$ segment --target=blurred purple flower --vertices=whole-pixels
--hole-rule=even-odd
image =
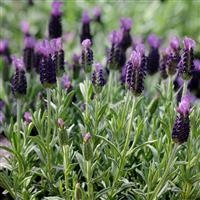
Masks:
[[[30,112],[25,112],[24,114],[24,118],[25,122],[29,124],[30,123],[32,122],[32,117]]]

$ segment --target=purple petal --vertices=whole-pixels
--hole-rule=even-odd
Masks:
[[[26,21],[22,21],[21,24],[21,28],[24,34],[25,32],[25,34],[29,33],[29,31],[30,27],[28,22]]]
[[[83,39],[82,46],[87,49],[91,47],[91,43],[90,39],[85,39],[84,41]]]
[[[60,128],[64,128],[64,123],[63,119],[59,118],[58,121],[58,125]]]
[[[51,13],[56,16],[58,16],[62,15],[61,6],[65,3],[58,1],[54,1],[52,4],[52,12]]]
[[[68,76],[65,74],[64,76],[63,74],[62,81],[62,86],[66,89],[70,88],[71,87],[71,83]]]
[[[74,63],[78,63],[80,59],[80,55],[76,54],[75,52],[72,57],[72,59]]]
[[[146,54],[145,53],[145,48],[144,44],[138,44],[135,49],[136,49],[136,52],[138,52],[142,55]]]
[[[121,42],[122,38],[122,36],[123,36],[121,31],[118,31],[114,30],[110,33],[109,38],[112,44],[119,44]]]
[[[54,51],[58,51],[62,50],[62,38],[55,38],[57,39],[53,39],[50,41],[51,47],[52,47]]]
[[[8,47],[9,43],[8,45],[8,40],[0,40],[0,53],[5,51]]]
[[[186,49],[190,50],[191,48],[195,48],[196,44],[196,42],[192,39],[188,37],[185,37],[183,41],[184,47]]]
[[[185,95],[179,105],[178,109],[177,107],[177,112],[179,112],[181,114],[186,115],[190,110],[190,96],[186,95],[186,97]]]
[[[139,52],[133,51],[131,55],[131,58],[130,59],[133,64],[134,67],[139,67],[140,65],[141,60],[141,56]]]
[[[120,21],[121,25],[121,29],[122,29],[126,31],[130,31],[130,30],[132,26],[132,19],[130,18],[121,18]]]
[[[90,18],[88,12],[89,11],[84,11],[82,15],[82,23],[88,24],[90,22]]]
[[[159,48],[161,44],[161,39],[154,34],[152,34],[148,36],[147,40],[150,46],[154,48]]]
[[[91,134],[90,133],[86,133],[85,135],[84,133],[83,139],[84,143],[90,142],[89,141],[91,138]]]
[[[93,10],[94,16],[96,17],[100,17],[102,13],[102,11],[100,7],[95,7]]]
[[[24,115],[24,119],[27,123],[31,123],[32,121],[32,117],[30,112],[25,112]]]
[[[22,58],[17,58],[14,54],[12,57],[13,66],[14,64],[15,68],[20,70],[24,68],[24,63]]]
[[[102,69],[102,65],[100,63],[96,63],[95,65],[96,71],[98,71]]]
[[[175,51],[179,49],[180,45],[180,42],[178,37],[173,37],[170,41],[170,46],[174,51],[175,49]]]

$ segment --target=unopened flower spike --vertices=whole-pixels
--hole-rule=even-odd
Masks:
[[[108,51],[107,60],[107,67],[111,69],[119,69],[121,70],[124,65],[126,61],[126,56],[125,52],[122,48],[121,43],[123,35],[122,36],[122,31],[117,31],[113,30],[109,36],[109,38],[111,43],[111,47]]]
[[[183,41],[184,46],[183,53],[181,57],[180,65],[179,70],[180,75],[181,75],[184,80],[190,80],[195,67],[194,66],[194,49],[196,44],[194,40],[190,38],[186,37],[185,37]]]
[[[79,77],[81,67],[80,60],[80,55],[79,55],[75,53],[72,55],[72,64],[70,66],[71,71],[72,69],[73,74],[73,78],[76,79]]]
[[[80,42],[82,43],[85,39],[89,39],[91,42],[92,45],[92,37],[90,29],[90,22],[91,20],[87,11],[84,11],[82,15],[82,26],[80,36]]]
[[[93,10],[94,17],[94,21],[98,22],[98,23],[102,24],[102,11],[100,7],[95,7]]]
[[[13,62],[13,66],[14,64],[16,70],[15,73],[12,78],[11,82],[11,86],[12,92],[15,97],[15,98],[19,98],[25,95],[26,95],[27,85],[27,84],[24,68],[24,64],[22,59],[20,58],[18,58],[15,56],[12,57]]]
[[[93,52],[91,48],[92,43],[91,43],[90,39],[85,39],[82,43],[82,48],[83,46],[81,56],[81,63],[83,67],[85,72],[88,73],[90,73],[92,68],[93,60]]]
[[[56,67],[54,61],[53,63],[52,55],[54,52],[53,48],[51,46],[49,41],[45,40],[40,44],[40,51],[42,54],[42,58],[40,64],[40,80],[42,84],[45,88],[50,88],[55,86],[56,82]]]
[[[53,61],[56,67],[56,75],[59,77],[61,77],[63,74],[65,70],[64,68],[65,66],[65,55],[64,51],[62,47],[62,39],[60,38],[56,38],[58,39],[54,39],[50,42],[52,42],[53,49],[54,47]]]
[[[168,77],[167,70],[167,65],[168,59],[170,52],[170,48],[166,48],[162,49],[161,53],[161,57],[160,70],[160,74],[162,79],[166,79]]]
[[[177,143],[181,144],[187,141],[189,135],[190,129],[190,121],[189,117],[190,111],[190,98],[189,96],[185,96],[180,103],[178,108],[177,109],[178,114],[177,115],[176,119],[174,123],[172,134],[172,138],[175,143]]]
[[[92,75],[92,83],[94,87],[96,92],[98,93],[101,92],[102,89],[106,82],[105,79],[105,77],[102,65],[100,63],[96,63],[95,66],[95,70]]]
[[[62,85],[62,86],[67,92],[68,94],[71,90],[72,92],[73,86],[72,88],[72,84],[69,78],[66,74],[64,74],[61,81]]]
[[[156,36],[155,34],[152,34],[148,36],[147,40],[150,47],[149,56],[148,54],[147,70],[150,75],[152,75],[156,73],[158,71],[160,63],[160,59],[159,48],[161,44],[161,39]]]
[[[63,2],[59,1],[54,1],[52,4],[52,9],[50,18],[49,23],[49,38],[51,39],[56,38],[60,38],[62,35],[62,22],[61,24],[62,14],[61,7],[63,6]]]
[[[23,52],[23,57],[24,65],[27,71],[29,71],[34,68],[35,64],[35,55],[34,51],[35,43],[36,43],[35,38],[34,38],[31,36],[26,36],[24,39],[24,47],[25,45]]]

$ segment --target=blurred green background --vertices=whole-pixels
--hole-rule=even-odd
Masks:
[[[108,40],[107,34],[113,29],[119,29],[119,21],[120,17],[130,17],[133,19],[134,23],[132,31],[133,36],[142,36],[146,37],[149,33],[153,32],[165,39],[170,37],[172,35],[176,35],[182,37],[186,35],[193,38],[197,41],[198,45],[200,41],[200,0],[140,0],[136,1],[132,0],[117,1],[101,0],[97,1],[81,0],[65,0],[63,8],[63,32],[70,32],[79,33],[81,14],[84,9],[87,9],[92,17],[93,13],[91,8],[98,6],[102,8],[103,15],[102,18],[105,26],[101,28],[101,35],[99,40],[100,42],[105,41],[105,45]],[[28,0],[0,0],[0,25],[1,29],[0,34],[1,39],[5,38],[9,39],[11,47],[12,53],[18,53],[19,49],[23,48],[23,34],[20,29],[20,23],[23,19],[30,23],[30,32],[39,38],[43,38],[45,34],[47,34],[48,21],[51,9],[51,4],[52,0],[33,0],[34,4],[33,6],[28,6]],[[76,37],[74,41],[79,42],[79,37]],[[97,49],[101,48],[97,41],[98,46]]]

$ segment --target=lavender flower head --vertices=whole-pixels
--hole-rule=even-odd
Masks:
[[[92,66],[93,62],[93,52],[91,48],[92,43],[91,42],[89,39],[85,39],[82,43],[82,47],[83,47],[81,55],[81,59],[82,65],[84,69],[84,70],[86,73],[90,73],[91,71]]]
[[[72,87],[71,82],[68,76],[67,75],[63,75],[62,80],[62,85],[65,90],[70,91],[71,91]]]
[[[82,25],[80,37],[80,41],[81,43],[86,39],[90,39],[90,40],[92,44],[92,36],[90,30],[90,22],[91,20],[89,16],[87,11],[84,11],[82,15]]]
[[[63,74],[65,70],[64,68],[65,66],[65,55],[64,51],[62,47],[62,39],[60,38],[56,38],[58,39],[53,39],[51,42],[52,47],[54,50],[53,58],[52,58],[56,68],[56,75],[59,77],[61,77]]]
[[[64,3],[59,1],[56,1],[52,2],[52,12],[51,10],[52,15],[57,16],[61,16],[62,14],[61,8],[64,4]]]
[[[121,42],[122,38],[122,32],[114,30],[110,33],[109,38],[112,45],[117,45]]]
[[[24,43],[25,47],[23,51],[23,59],[26,70],[29,71],[35,66],[34,59],[35,61],[35,55],[34,51],[35,43],[36,43],[35,38],[34,38],[31,36],[26,36],[24,39]]]
[[[8,40],[4,39],[5,40],[0,40],[0,57],[2,55],[5,62],[6,63],[10,64],[12,61],[10,53],[9,44]]]
[[[62,35],[62,25],[61,20],[62,14],[61,7],[63,4],[63,2],[58,1],[54,1],[52,4],[52,9],[50,18],[49,23],[48,30],[49,28],[49,38],[51,39],[56,38],[60,38]]]
[[[80,55],[79,55],[75,53],[74,53],[72,57],[73,62],[75,63],[79,63],[80,57]]]
[[[98,18],[99,17],[102,15],[102,11],[100,7],[95,7],[93,10],[94,16]]]
[[[32,122],[32,117],[30,112],[25,112],[24,114],[24,118],[25,122],[29,124],[30,123]]]
[[[166,79],[168,77],[167,70],[168,58],[170,54],[171,50],[170,48],[164,48],[163,50],[162,48],[161,55],[162,55],[160,67],[160,74],[162,79]]]
[[[92,75],[92,83],[96,92],[96,93],[100,93],[102,89],[106,82],[105,80],[103,68],[101,64],[100,63],[96,63],[95,66],[95,70]]]
[[[190,129],[190,122],[189,118],[190,110],[190,98],[189,96],[185,96],[180,103],[178,108],[177,109],[178,114],[175,121],[172,133],[172,138],[175,143],[177,143],[181,144],[187,141],[189,135]]]
[[[130,31],[132,27],[132,23],[133,23],[131,18],[121,18],[120,20],[120,24],[121,24],[120,28],[125,31]]]
[[[40,80],[42,84],[45,88],[49,88],[54,87],[54,86],[56,83],[56,67],[54,62],[52,58],[52,56],[55,52],[50,43],[48,40],[44,40],[41,44],[40,42],[40,48],[39,46],[40,51],[42,54],[42,58],[40,64]]]
[[[144,51],[144,46],[141,45],[136,47],[136,51],[133,51],[129,60],[126,65],[126,84],[129,90],[132,91],[135,96],[139,96],[142,92],[144,89],[144,80],[146,73],[145,74],[146,64],[146,59]]]
[[[15,66],[16,70],[16,71],[12,78],[11,83],[11,87],[13,95],[17,98],[19,98],[25,95],[26,94],[27,84],[24,68],[24,64],[22,59],[20,58],[15,57],[17,56],[13,56],[12,58],[14,66]]]
[[[181,59],[179,70],[180,75],[181,75],[184,80],[190,80],[195,67],[194,66],[194,55],[193,51],[195,47],[196,44],[194,40],[190,38],[186,37],[185,38],[183,41],[184,46],[183,53]]]
[[[160,59],[159,48],[161,44],[161,39],[156,36],[155,34],[152,34],[148,36],[147,40],[150,46],[150,51],[148,57],[147,70],[150,75],[151,75],[155,74],[158,70],[160,66]]]
[[[180,50],[180,42],[178,37],[173,37],[170,41],[170,46],[173,51],[176,52]]]

